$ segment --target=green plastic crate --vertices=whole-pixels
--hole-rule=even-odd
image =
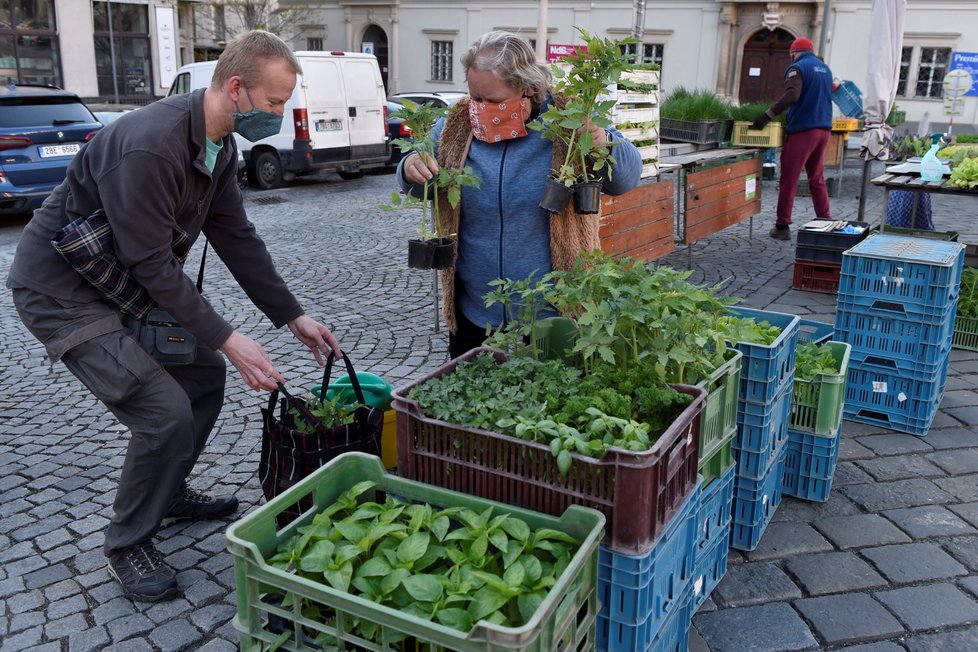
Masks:
[[[269,650],[284,630],[293,633],[278,649],[296,652],[319,651],[315,636],[319,632],[336,638],[336,649],[387,651],[464,651],[517,650],[528,652],[593,649],[597,609],[598,547],[603,535],[604,515],[594,510],[573,504],[558,518],[408,480],[387,473],[377,457],[358,452],[338,456],[268,504],[260,506],[227,529],[228,548],[234,559],[238,609],[234,624],[240,635],[241,651]],[[422,502],[441,507],[466,507],[480,512],[492,505],[494,514],[508,513],[527,522],[532,529],[551,528],[570,534],[582,544],[528,623],[519,628],[507,628],[481,620],[469,634],[374,603],[367,599],[277,569],[265,562],[282,542],[297,534],[300,527],[309,524],[315,514],[334,502],[341,492],[366,479],[378,483],[374,490],[365,494],[363,500],[375,500],[374,492],[384,492],[408,501]],[[276,530],[276,516],[306,496],[311,496],[315,505],[281,530]],[[382,643],[369,642],[349,631],[353,619],[365,619],[380,625]],[[335,614],[331,626],[311,619],[299,611],[304,601],[316,602]],[[268,595],[271,589],[290,592],[305,599],[283,608],[275,595]],[[385,640],[396,633],[410,637],[403,643],[390,643]]]
[[[792,404],[788,426],[789,430],[796,430],[830,437],[838,435],[845,395],[845,386],[851,350],[849,343],[829,341],[820,346],[829,349],[840,371],[834,374],[819,374],[811,380],[795,378],[792,396]]]
[[[728,433],[723,444],[708,458],[699,463],[698,469],[698,473],[703,477],[702,486],[706,486],[715,479],[721,477],[735,462],[732,451],[732,444],[737,431],[736,423]]]
[[[729,450],[729,442],[733,440],[731,433],[736,431],[737,408],[739,397],[739,387],[742,353],[738,350],[732,347],[727,350],[726,361],[721,365],[707,378],[695,385],[708,391],[701,415],[700,434],[698,453],[698,464],[702,466],[704,462],[711,458],[725,446]]]
[[[972,318],[957,316],[955,319],[952,343],[952,348],[974,351],[978,351],[978,318]]]

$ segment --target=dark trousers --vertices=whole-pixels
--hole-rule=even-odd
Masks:
[[[831,132],[823,129],[814,129],[805,131],[786,134],[781,155],[781,179],[776,214],[776,225],[788,227],[792,222],[793,206],[802,169],[806,171],[809,186],[816,216],[820,218],[830,218],[830,208],[827,187],[823,173],[823,160]]]
[[[479,347],[483,345],[487,337],[485,327],[479,327],[464,317],[462,313],[456,308],[457,329],[455,334],[449,333],[449,355],[451,359],[458,357],[471,349]]]
[[[202,345],[198,345],[196,362],[189,365],[163,367],[150,356],[123,330],[120,322],[119,329],[96,335],[68,348],[61,356],[62,362],[131,432],[113,507],[114,513],[105,535],[104,551],[107,556],[122,549],[151,539],[201,454],[223,405],[226,374],[226,365],[222,355]],[[48,346],[62,333],[71,331],[73,322],[81,316],[88,321],[100,310],[110,315],[115,310],[107,304],[72,304],[21,290],[14,303],[22,320],[35,337]],[[78,329],[86,327],[79,321]]]

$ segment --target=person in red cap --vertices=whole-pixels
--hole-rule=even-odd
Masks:
[[[827,188],[823,173],[823,157],[830,138],[832,123],[832,105],[833,75],[828,65],[814,54],[813,42],[806,38],[797,38],[792,43],[789,50],[792,60],[784,75],[784,91],[769,109],[751,124],[753,129],[761,129],[777,115],[787,109],[786,135],[781,154],[781,177],[775,225],[768,234],[777,240],[790,240],[791,216],[798,183],[803,167],[806,172],[816,215],[819,219],[830,219],[830,208]]]

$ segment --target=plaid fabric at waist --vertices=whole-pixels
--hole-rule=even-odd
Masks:
[[[73,269],[98,291],[105,298],[133,317],[140,318],[146,315],[155,305],[147,290],[134,279],[130,270],[121,263],[116,255],[113,235],[105,211],[99,210],[89,216],[76,219],[55,233],[51,243]],[[171,250],[182,266],[194,243],[189,233],[176,226],[171,243]]]

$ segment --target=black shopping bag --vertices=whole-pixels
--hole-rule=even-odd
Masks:
[[[265,498],[269,501],[284,492],[315,471],[326,462],[343,453],[353,451],[363,452],[380,456],[380,441],[384,417],[382,410],[366,406],[363,393],[351,362],[344,352],[343,358],[358,403],[362,406],[356,409],[353,422],[347,425],[326,428],[313,414],[310,408],[313,403],[292,395],[282,385],[270,394],[267,408],[262,409],[263,421],[261,454],[259,464],[259,477]],[[278,526],[283,527],[312,506],[311,496],[291,506],[277,517]],[[330,383],[334,354],[330,353],[326,363],[320,400],[325,401],[327,388]],[[290,412],[293,408],[301,414],[306,422],[315,425],[314,432],[303,432],[297,429],[294,415]]]

